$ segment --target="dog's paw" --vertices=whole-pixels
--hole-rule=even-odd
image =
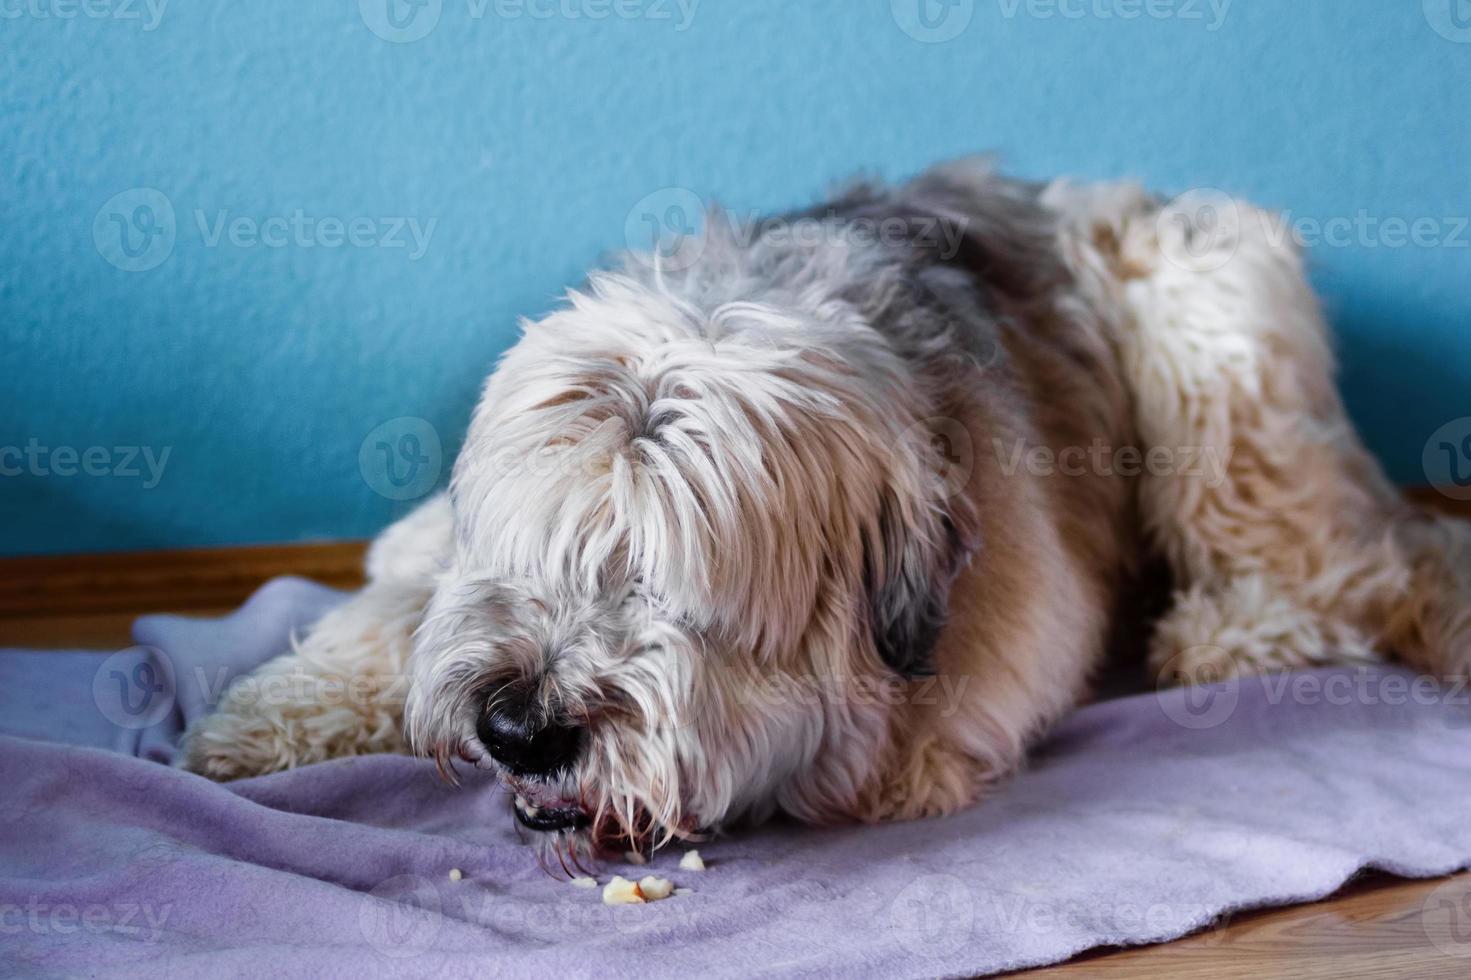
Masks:
[[[175,766],[216,781],[230,781],[282,770],[300,763],[285,734],[261,718],[249,719],[227,713],[217,713],[200,720],[187,730],[181,742]]]
[[[986,762],[934,736],[926,736],[909,742],[884,764],[860,795],[855,816],[865,823],[896,822],[945,816],[973,805],[1006,770],[998,761]]]
[[[176,766],[218,781],[251,777],[342,757],[380,753],[401,753],[406,751],[401,729],[402,678],[365,675],[356,678],[309,671],[301,658],[285,657],[231,686],[218,710],[191,725],[182,740]]]
[[[301,651],[284,654],[232,682],[214,711],[191,725],[181,743],[178,767],[220,781],[251,777],[342,757],[406,751],[400,723],[407,679],[401,669],[383,670],[377,630],[355,621],[351,613],[375,610],[373,593],[364,593],[320,622]]]

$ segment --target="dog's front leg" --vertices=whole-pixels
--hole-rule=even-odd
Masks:
[[[400,720],[408,681],[405,669],[412,634],[427,600],[427,593],[398,584],[373,584],[327,615],[294,651],[276,658],[231,684],[216,710],[190,727],[181,746],[180,766],[216,780],[232,780],[348,755],[403,751]]]
[[[342,756],[403,751],[402,712],[408,685],[407,667],[413,636],[429,600],[436,575],[449,548],[449,504],[438,497],[386,531],[374,545],[368,559],[369,585],[342,605],[327,614],[294,649],[233,682],[214,712],[193,724],[184,736],[178,765],[217,780],[243,778]]]

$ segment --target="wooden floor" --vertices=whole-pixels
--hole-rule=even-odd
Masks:
[[[1354,883],[1333,898],[1308,905],[1233,916],[1215,929],[1169,944],[1123,950],[1094,951],[1060,966],[1014,974],[1026,978],[1112,978],[1155,976],[1176,978],[1347,977],[1471,978],[1471,874],[1427,882],[1408,882],[1376,875]],[[166,612],[216,616],[234,608],[262,582],[280,575],[298,575],[343,588],[359,585],[364,545],[358,541],[321,544],[0,560],[0,647],[121,649],[129,644],[129,624],[139,613]]]
[[[1303,978],[1443,978],[1461,980],[1471,977],[1471,933],[1471,899],[1470,875],[1416,882],[1375,875],[1350,885],[1333,898],[1311,904],[1236,915],[1214,929],[1163,945],[1086,953],[1063,965],[1011,974],[1027,980],[1100,980],[1137,977],[1194,978]]]

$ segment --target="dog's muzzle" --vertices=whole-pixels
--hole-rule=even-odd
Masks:
[[[549,782],[572,767],[581,751],[585,733],[584,729],[538,710],[525,698],[497,699],[493,707],[488,706],[477,722],[476,735],[485,750],[503,769],[516,795],[514,809],[516,818],[523,826],[536,831],[579,830],[590,822],[582,807],[575,802],[552,794]]]

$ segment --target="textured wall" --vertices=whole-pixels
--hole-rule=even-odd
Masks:
[[[1023,175],[1135,176],[1170,191],[1210,185],[1291,210],[1311,237],[1318,222],[1342,222],[1313,255],[1341,340],[1345,390],[1357,419],[1398,480],[1422,483],[1421,450],[1438,425],[1470,413],[1471,233],[1471,2],[1458,0],[964,0],[806,0],[415,0],[173,0],[0,0],[0,553],[31,553],[369,535],[435,479],[436,435],[447,458],[458,444],[479,382],[524,315],[537,315],[603,251],[623,244],[665,187],[683,187],[742,209],[798,205],[858,169],[899,177],[941,158],[992,148]],[[1421,222],[1417,244],[1395,222]]]

